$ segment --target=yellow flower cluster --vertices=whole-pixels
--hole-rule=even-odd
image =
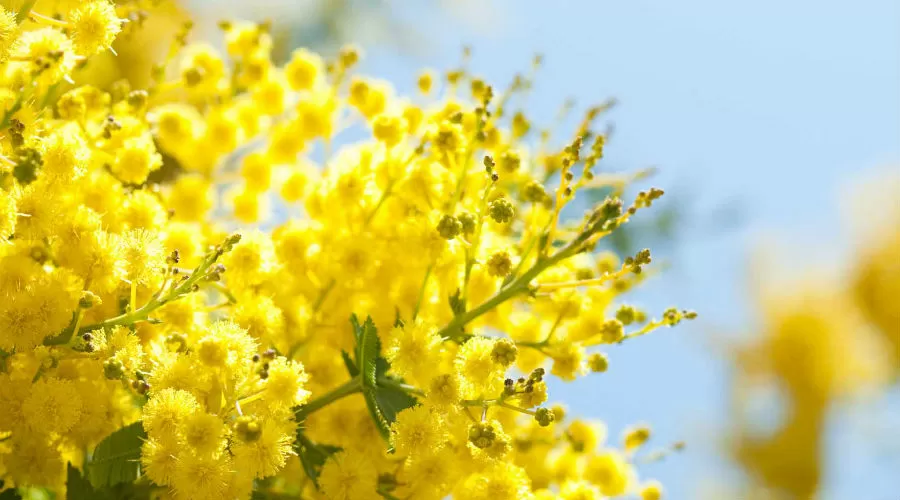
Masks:
[[[869,237],[856,237],[857,250],[840,280],[828,279],[822,276],[774,286],[768,284],[762,291],[761,315],[764,319],[760,335],[735,351],[736,375],[733,388],[735,436],[733,454],[751,478],[751,491],[740,495],[749,497],[782,495],[786,498],[817,498],[824,481],[825,435],[829,416],[836,405],[895,383],[900,372],[900,268],[900,213],[894,201],[900,188],[897,177],[878,181],[887,199],[864,212],[867,219],[884,219]],[[774,388],[783,398],[782,418],[772,431],[761,431],[753,411],[756,393]],[[866,198],[878,199],[878,193],[869,187]]]
[[[595,175],[607,139],[592,124],[608,106],[591,108],[571,140],[555,150],[545,130],[537,147],[527,144],[532,127],[523,113],[505,109],[528,84],[520,79],[501,94],[463,69],[449,72],[442,93],[430,73],[418,79],[422,96],[399,98],[388,84],[353,73],[361,52],[351,46],[331,61],[299,48],[282,67],[271,62],[273,41],[264,24],[223,23],[224,53],[207,44],[186,45],[183,32],[146,91],[119,82],[109,91],[66,83],[72,70],[109,47],[135,6],[94,0],[60,12],[37,13],[29,1],[18,12],[0,10],[0,238],[0,476],[3,488],[68,490],[68,498],[148,494],[179,499],[274,497],[321,498],[511,499],[540,498],[589,499],[639,493],[645,500],[661,498],[661,485],[637,480],[635,455],[650,435],[646,426],[629,430],[620,446],[606,445],[603,424],[565,417],[561,406],[548,407],[547,376],[569,381],[609,367],[598,347],[624,342],[695,316],[693,312],[670,308],[656,318],[617,299],[641,281],[652,257],[646,249],[624,259],[595,250],[599,241],[662,195],[661,189],[643,190],[629,206],[621,200],[623,185]],[[562,217],[578,192],[605,188],[610,195],[579,218]]]

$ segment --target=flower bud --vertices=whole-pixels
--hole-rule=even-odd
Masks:
[[[226,252],[232,250],[234,246],[241,241],[241,235],[238,233],[233,233],[225,239],[222,245],[222,250]]]
[[[616,319],[620,321],[624,325],[628,325],[632,324],[635,320],[635,316],[636,312],[633,306],[623,305],[619,307],[616,313]]]
[[[84,309],[88,309],[97,305],[102,304],[102,300],[96,295],[89,291],[83,291],[79,300],[79,308]]]
[[[398,482],[395,475],[390,473],[383,473],[378,476],[378,491],[382,491],[389,492],[394,490],[398,487]]]
[[[456,217],[462,225],[462,234],[468,235],[474,233],[476,224],[476,220],[475,216],[466,212],[462,212]]]
[[[498,223],[506,223],[512,220],[515,213],[515,208],[511,202],[505,198],[501,197],[491,202],[489,206],[489,214],[494,221]]]
[[[601,328],[601,337],[604,343],[612,344],[621,341],[624,337],[624,330],[623,323],[617,319],[611,319],[604,322]]]
[[[555,420],[555,416],[554,412],[549,409],[544,407],[541,407],[536,410],[534,417],[540,426],[545,427],[549,426]]]
[[[120,379],[124,374],[125,367],[122,362],[116,359],[110,359],[107,360],[103,363],[104,375],[107,379],[114,380]]]
[[[649,427],[642,425],[626,430],[623,440],[625,450],[631,450],[641,446],[651,437],[651,431]]]
[[[184,352],[187,348],[187,344],[188,340],[186,335],[177,332],[173,333],[166,337],[165,342],[167,346],[171,351],[178,352]]]
[[[505,367],[509,366],[516,361],[517,353],[517,348],[513,342],[507,339],[500,339],[494,343],[491,353],[491,357],[492,361]]]
[[[452,240],[462,232],[463,226],[461,222],[454,216],[445,214],[441,218],[436,228],[441,237],[448,240]]]
[[[512,270],[512,261],[508,252],[504,251],[500,251],[490,256],[487,263],[488,270],[491,275],[497,277],[506,277]]]
[[[138,109],[142,109],[146,105],[148,98],[148,92],[144,90],[136,90],[130,92],[126,98],[129,105],[133,108]]]
[[[591,371],[595,373],[602,373],[608,371],[608,359],[606,355],[602,353],[594,353],[589,356],[588,361],[588,365]]]
[[[488,423],[474,423],[469,427],[468,436],[468,441],[478,448],[483,449],[490,447],[493,443],[496,437],[496,433],[492,425]]]
[[[245,442],[254,442],[258,440],[261,435],[262,431],[261,425],[255,416],[239,416],[234,423],[234,431],[238,438]]]

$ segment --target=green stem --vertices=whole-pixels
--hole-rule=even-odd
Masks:
[[[297,421],[303,421],[311,414],[345,397],[362,391],[362,378],[358,375],[342,385],[319,397],[299,407],[295,410],[295,414]],[[417,388],[387,377],[382,377],[377,379],[377,385],[384,387],[390,387],[413,395],[423,396],[424,392]]]
[[[412,314],[412,319],[415,320],[421,307],[423,301],[429,278],[434,264],[430,264],[426,270],[425,276],[421,287],[418,296],[416,304]]]
[[[81,327],[76,330],[73,321],[73,327],[64,331],[58,335],[45,340],[43,345],[66,345],[76,333],[80,335],[86,332],[118,326],[128,326],[148,319],[151,313],[166,304],[192,292],[195,285],[207,275],[206,271],[214,264],[222,253],[219,248],[206,256],[199,266],[194,270],[192,274],[164,295],[157,293],[143,306],[127,313],[92,324]]]
[[[464,281],[462,289],[462,300],[465,305],[468,295],[468,288],[471,276],[471,272],[476,260],[478,249],[480,245],[481,235],[484,222],[484,216],[487,209],[487,199],[494,185],[494,181],[489,181],[488,185],[485,189],[476,215],[477,221],[473,239],[471,249],[466,248],[465,256],[466,260],[465,264]]]
[[[336,280],[332,279],[320,292],[318,297],[313,305],[312,312],[318,312],[321,307],[336,284]]]
[[[460,403],[463,406],[470,406],[485,407],[493,405],[497,405],[503,403],[507,398],[513,396],[508,394],[504,392],[497,397],[490,399],[485,399],[461,400]]]
[[[565,259],[570,257],[582,250],[584,242],[594,233],[586,231],[573,240],[567,245],[551,256],[537,261],[530,269],[512,281],[490,298],[475,308],[456,316],[437,333],[444,338],[458,338],[463,332],[463,327],[470,322],[495,308],[510,299],[528,290],[530,282],[546,269]]]
[[[344,384],[321,396],[298,408],[295,412],[297,421],[302,421],[311,414],[340,399],[355,393],[361,392],[362,388],[361,378],[356,376]]]
[[[462,406],[469,407],[479,407],[490,406],[495,404],[501,400],[497,399],[480,399],[476,400],[461,400],[460,403]]]
[[[306,326],[307,338],[292,345],[287,354],[287,359],[293,359],[293,357],[304,344],[310,340],[308,336],[310,331],[316,326],[315,320],[317,316],[316,314],[320,310],[328,296],[333,289],[336,283],[336,279],[332,279],[325,287],[321,289],[312,307],[312,314],[309,318]]]
[[[422,390],[408,384],[403,383],[391,378],[383,377],[377,378],[377,385],[383,387],[389,387],[411,394],[419,396],[423,396],[426,394]]]
[[[368,226],[380,210],[386,201],[392,193],[392,190],[394,183],[393,181],[389,181],[377,203],[370,214],[369,214],[364,222],[364,227]]]
[[[467,176],[468,161],[465,161],[457,179],[457,183],[451,200],[451,204],[448,208],[448,212],[452,214],[455,211],[456,207],[461,199],[465,180]],[[458,157],[458,156],[452,159],[453,165],[454,167]],[[445,153],[449,164],[450,153]]]
[[[665,321],[655,320],[650,322],[643,327],[638,330],[629,333],[623,336],[623,337],[620,341],[620,343],[626,340],[642,336],[651,332],[664,325]]]
[[[539,342],[525,341],[515,341],[516,346],[532,348],[543,352],[543,348],[548,345],[548,339]]]
[[[59,87],[60,83],[58,82],[51,85],[47,90],[41,102],[40,109],[44,109],[48,106],[53,95],[57,88]]]
[[[497,403],[497,407],[498,406],[516,411],[525,414],[533,416],[535,415],[535,411],[522,408],[501,401]]]
[[[520,260],[516,267],[509,276],[510,282],[514,277],[518,275],[526,261],[538,238],[535,234],[534,236],[530,237],[528,243],[520,257]]]
[[[26,20],[31,10],[36,2],[36,0],[26,0],[22,6],[19,10],[16,15],[16,21],[19,25]]]
[[[523,346],[532,348],[546,354],[543,348],[549,346],[552,338],[562,321],[569,308],[571,303],[567,303],[562,309],[544,340],[539,342],[519,341],[515,342],[517,346]]]
[[[222,294],[226,298],[228,303],[232,304],[237,303],[237,299],[222,283],[218,282],[211,282],[210,285]]]

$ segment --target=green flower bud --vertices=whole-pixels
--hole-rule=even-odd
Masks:
[[[621,216],[623,212],[623,203],[621,199],[617,197],[607,197],[601,205],[599,209],[599,214],[598,214],[602,221],[606,221]]]
[[[203,79],[204,75],[204,71],[200,68],[193,67],[195,68],[188,68],[183,74],[183,78],[184,82],[187,87],[192,87],[198,85]]]
[[[468,436],[468,441],[478,448],[483,449],[490,447],[493,443],[496,437],[496,433],[492,425],[488,423],[474,423],[469,427]]]
[[[555,415],[554,412],[547,408],[543,407],[539,407],[536,411],[534,417],[540,426],[545,427],[549,426],[555,419]]]
[[[476,220],[475,216],[466,212],[462,212],[456,217],[462,225],[462,233],[468,235],[474,233],[476,225]]]
[[[150,386],[148,382],[144,380],[132,380],[132,387],[138,394],[145,395],[150,390]]]
[[[382,491],[389,492],[394,490],[398,487],[398,482],[395,475],[390,473],[383,473],[378,476],[378,491]]]
[[[632,306],[624,305],[619,307],[616,313],[616,317],[619,321],[625,325],[630,325],[635,321],[635,317],[636,311]]]
[[[602,373],[608,371],[608,359],[606,355],[602,353],[594,353],[589,356],[588,361],[588,365],[591,371],[595,373]]]
[[[508,252],[503,251],[492,254],[487,263],[488,270],[491,275],[497,277],[506,277],[512,270],[512,261]]]
[[[181,333],[176,332],[169,335],[165,340],[166,345],[171,351],[178,352],[183,352],[187,349],[188,341],[187,336]]]
[[[524,187],[522,193],[524,201],[535,203],[541,203],[547,199],[547,194],[544,186],[539,182],[534,180],[527,183]]]
[[[651,257],[649,249],[642,249],[635,255],[634,260],[635,265],[643,265],[651,263]]]
[[[491,354],[492,361],[505,367],[509,366],[516,361],[517,353],[517,348],[513,342],[507,339],[500,339],[494,343]]]
[[[507,172],[511,173],[516,171],[520,168],[521,164],[521,158],[519,154],[514,151],[509,150],[500,155],[500,168]]]
[[[222,246],[224,251],[228,251],[232,250],[234,246],[241,241],[241,235],[238,233],[233,233],[225,239]]]
[[[621,341],[624,337],[624,327],[621,321],[617,319],[611,319],[606,321],[605,321],[601,328],[601,335],[603,342],[609,344]]]
[[[13,168],[13,175],[18,182],[22,185],[26,185],[36,180],[39,168],[42,164],[41,154],[36,149],[30,148],[20,150],[18,161]]]
[[[696,318],[697,316],[696,312],[690,311],[680,311],[675,308],[670,308],[665,310],[663,314],[663,318],[666,324],[670,326],[674,326],[680,323],[684,319],[692,320]]]
[[[489,206],[489,214],[494,221],[498,223],[506,223],[512,220],[515,213],[515,207],[510,201],[502,197],[491,202]]]
[[[124,364],[119,360],[110,358],[103,363],[104,375],[107,379],[114,380],[120,379],[124,375],[125,369]]]
[[[441,218],[436,228],[441,237],[448,240],[452,240],[463,231],[463,224],[454,216],[445,214]]]
[[[98,296],[93,293],[89,291],[84,290],[81,295],[78,306],[82,309],[88,309],[97,305],[102,305],[102,300]]]
[[[255,416],[241,416],[236,419],[233,427],[236,435],[244,442],[254,442],[258,440],[261,435],[262,431],[261,425]]]
[[[127,101],[130,106],[136,109],[142,109],[146,105],[148,98],[148,92],[144,90],[136,90],[130,92],[127,97]]]

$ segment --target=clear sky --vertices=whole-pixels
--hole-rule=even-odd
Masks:
[[[698,498],[705,485],[728,480],[719,452],[725,426],[727,363],[716,351],[717,339],[754,329],[752,298],[748,290],[749,256],[772,244],[787,249],[784,267],[834,259],[847,250],[852,229],[840,225],[849,184],[861,175],[880,170],[900,171],[900,3],[896,0],[758,0],[754,2],[699,0],[470,1],[442,2],[381,1],[393,19],[404,21],[391,29],[414,47],[368,44],[362,71],[394,82],[402,94],[413,92],[416,71],[424,64],[442,70],[457,65],[462,45],[473,46],[472,70],[494,84],[505,85],[515,72],[526,70],[535,51],[544,54],[545,63],[527,107],[538,119],[549,120],[567,96],[584,105],[616,97],[621,103],[610,116],[617,126],[604,165],[619,171],[658,165],[661,174],[651,182],[686,203],[687,214],[677,244],[658,254],[673,266],[636,297],[652,311],[673,305],[698,309],[703,320],[610,349],[611,371],[600,376],[553,388],[558,399],[568,401],[575,413],[605,419],[613,436],[635,420],[653,423],[657,444],[686,439],[687,452],[643,469],[645,475],[663,480],[673,500]],[[900,489],[900,453],[886,459],[869,437],[861,437],[846,413],[837,415],[829,432],[827,500],[897,500]],[[284,0],[240,4],[240,9],[256,17],[272,17],[266,5],[297,9]],[[715,210],[736,206],[742,223],[729,229],[715,228]],[[377,22],[363,13],[358,31],[360,42]],[[899,393],[881,411],[898,410]]]

